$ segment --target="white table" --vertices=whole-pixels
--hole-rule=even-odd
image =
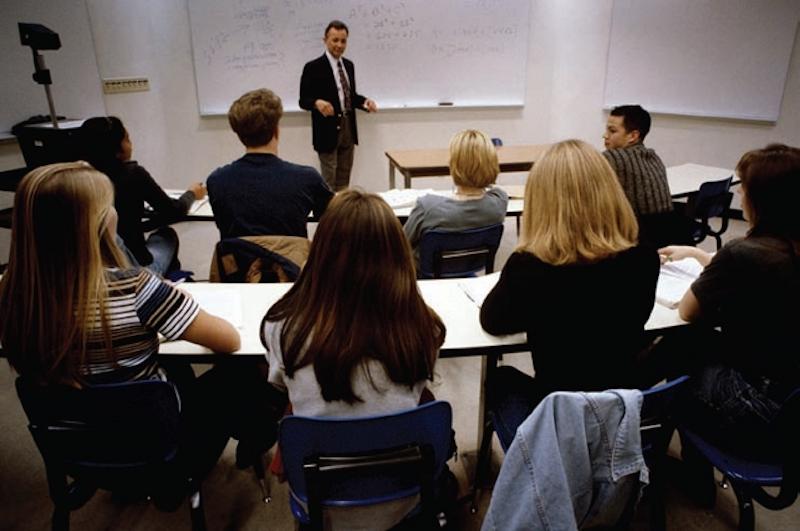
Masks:
[[[479,321],[479,307],[469,298],[458,284],[471,279],[442,279],[438,280],[422,280],[417,283],[427,304],[437,312],[447,328],[447,335],[440,354],[444,357],[509,353],[528,350],[526,335],[522,333],[503,336],[493,336],[483,331]],[[186,283],[180,287],[198,298],[202,304],[203,295],[223,291],[236,294],[229,303],[240,306],[242,321],[239,331],[241,336],[241,348],[235,355],[264,355],[264,348],[260,343],[259,330],[261,320],[268,309],[290,288],[291,284],[240,284]],[[656,304],[645,327],[647,331],[656,333],[687,324],[678,316],[678,311]],[[163,342],[159,353],[166,355],[191,355],[193,361],[213,361],[213,354],[204,347],[183,341]],[[215,313],[213,308],[207,308],[211,313]]]
[[[685,197],[697,191],[703,182],[723,179],[735,174],[733,170],[691,163],[666,168],[667,176],[672,198],[678,198]],[[500,186],[509,192],[510,198],[507,209],[507,216],[519,218],[523,212],[524,202],[520,196],[525,185],[520,186]],[[213,221],[214,217],[212,209],[207,197],[194,203],[186,217],[187,220],[208,221]],[[393,209],[399,219],[407,219],[414,205],[400,207]],[[174,189],[165,189],[169,196],[178,197],[185,191]],[[436,191],[435,193],[447,196],[451,192],[445,191]],[[310,216],[310,220],[316,221],[316,217]],[[739,181],[734,179],[734,183]]]
[[[679,198],[688,196],[698,191],[702,183],[709,181],[718,181],[734,175],[734,183],[738,183],[733,170],[691,163],[687,163],[682,165],[667,167],[667,176],[670,192],[673,198]]]
[[[195,202],[190,209],[185,219],[188,221],[214,221],[214,216],[213,211],[207,197],[202,200]],[[507,216],[519,218],[523,210],[523,200],[520,198],[510,198],[507,209]],[[407,219],[414,205],[404,206],[393,209],[398,218],[402,220]],[[168,189],[166,191],[171,197],[178,197],[183,192],[178,190]],[[437,194],[448,196],[453,194],[447,191],[436,191]],[[309,221],[316,221],[319,219],[309,213]]]

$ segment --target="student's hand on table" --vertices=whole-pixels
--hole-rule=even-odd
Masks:
[[[325,117],[329,117],[334,115],[334,110],[333,105],[329,102],[318,98],[315,102],[315,106],[318,111]]]
[[[702,250],[696,247],[688,246],[682,246],[675,245],[664,247],[658,250],[659,255],[662,264],[666,262],[680,260],[689,257],[696,259],[699,263],[705,267],[710,261],[713,255]]]
[[[191,191],[195,196],[195,200],[200,200],[204,198],[207,194],[207,190],[204,183],[195,183],[188,188],[188,191]]]

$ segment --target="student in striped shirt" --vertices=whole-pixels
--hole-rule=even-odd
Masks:
[[[190,296],[167,283],[145,268],[131,268],[115,241],[117,217],[114,205],[114,188],[109,179],[85,162],[51,164],[35,169],[22,179],[15,196],[9,264],[0,284],[0,340],[12,367],[21,375],[41,385],[64,385],[79,388],[89,385],[152,378],[168,379],[157,360],[159,333],[168,339],[184,339],[207,347],[217,352],[233,352],[241,346],[238,332],[227,322],[204,312]],[[209,395],[212,387],[218,388],[222,379],[213,369],[195,381],[177,383],[185,410],[199,413],[191,436],[199,439],[206,450],[204,463],[213,465],[228,439],[223,422],[214,422],[212,411],[200,421],[205,405],[194,399]]]

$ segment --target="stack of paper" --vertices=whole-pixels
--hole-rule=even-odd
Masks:
[[[403,189],[397,189],[395,188],[379,194],[389,205],[392,209],[410,207],[414,206],[418,197],[429,194],[434,193],[434,189],[415,189],[411,188]]]
[[[461,280],[458,284],[468,297],[479,307],[481,306],[486,297],[494,287],[499,279],[500,272],[496,272],[491,274],[479,277],[470,278]]]
[[[689,288],[694,280],[699,276],[704,267],[694,258],[685,258],[680,260],[667,262],[662,264],[656,290],[656,302],[668,308],[676,308],[685,293]]]

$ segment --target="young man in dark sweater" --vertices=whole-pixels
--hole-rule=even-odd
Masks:
[[[260,89],[246,93],[233,103],[228,114],[229,124],[246,148],[245,155],[234,162],[216,169],[207,180],[209,198],[221,239],[245,236],[274,235],[307,237],[306,223],[311,210],[317,217],[323,213],[333,193],[316,169],[284,161],[278,157],[279,123],[283,110],[280,98],[268,89]]]
[[[644,140],[650,129],[651,123],[650,114],[639,105],[626,105],[613,108],[610,112],[603,137],[606,149],[603,154],[615,172],[626,195],[633,208],[640,226],[640,240],[658,247],[678,242],[685,244],[691,242],[688,232],[687,223],[679,214],[674,212],[671,195],[668,184],[665,165],[653,149],[645,147]]]

